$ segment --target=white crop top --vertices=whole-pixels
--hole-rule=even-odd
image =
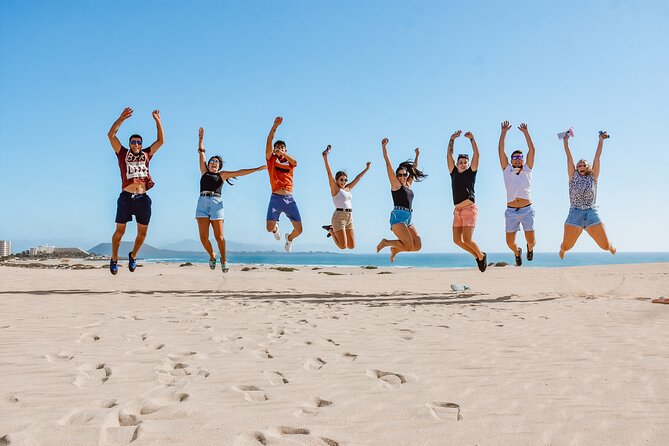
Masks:
[[[341,188],[340,188],[338,193],[332,197],[335,207],[336,208],[348,209],[352,209],[352,193]]]
[[[515,168],[509,163],[503,172],[504,179],[507,195],[507,203],[513,201],[518,198],[529,200],[531,201],[531,194],[530,190],[531,184],[531,176],[532,170],[526,165],[523,166],[521,171],[517,174]]]

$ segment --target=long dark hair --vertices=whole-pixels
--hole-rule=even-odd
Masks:
[[[403,169],[407,171],[408,175],[408,179],[412,179],[418,182],[422,181],[428,175],[424,173],[415,167],[414,162],[410,160],[408,160],[399,164],[395,172],[396,174]]]
[[[219,163],[219,168],[217,173],[221,171],[223,167],[224,163],[223,159],[219,156],[217,155],[215,155],[211,157],[209,161],[216,159]],[[225,182],[232,186],[233,184],[231,181],[231,179],[237,179],[237,177],[232,177],[227,179],[226,178]]]

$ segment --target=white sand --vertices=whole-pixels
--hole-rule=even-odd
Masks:
[[[123,268],[115,278],[106,270],[76,271],[0,268],[0,445],[346,445],[667,445],[669,440],[669,306],[650,304],[650,299],[669,292],[669,264],[570,268],[492,268],[484,274],[471,270],[323,268],[298,267],[298,272],[280,272],[264,267],[244,273],[236,264],[226,276],[203,265],[181,268],[175,265],[148,265],[131,274]],[[467,283],[472,291],[450,292],[450,283]]]

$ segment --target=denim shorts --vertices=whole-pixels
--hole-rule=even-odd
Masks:
[[[507,208],[505,212],[505,232],[512,233],[519,231],[521,224],[524,231],[534,231],[534,223],[535,211],[532,205],[520,208]]]
[[[592,207],[584,209],[580,208],[571,207],[567,218],[565,224],[584,228],[601,223],[601,219],[600,218],[596,207]]]
[[[151,207],[152,201],[146,193],[142,194],[133,194],[126,191],[122,191],[117,200],[117,211],[115,221],[116,223],[123,224],[127,223],[132,220],[134,214],[137,224],[148,225],[151,217]]]
[[[197,203],[195,218],[207,218],[210,220],[224,220],[224,208],[222,198],[214,196],[200,196]]]
[[[276,194],[272,193],[268,207],[266,221],[279,221],[280,214],[283,213],[292,221],[301,222],[301,217],[296,203],[292,194],[286,195]]]
[[[411,226],[412,211],[402,208],[396,208],[391,211],[390,218],[389,222],[392,230],[392,226],[399,223],[404,224],[408,227]]]

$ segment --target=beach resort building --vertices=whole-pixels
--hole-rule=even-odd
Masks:
[[[33,247],[29,248],[29,254],[30,256],[34,256],[44,254],[52,254],[54,251],[54,246],[46,245],[39,245],[41,246]]]
[[[0,241],[0,257],[8,256],[12,254],[12,252],[11,241],[1,240]]]

